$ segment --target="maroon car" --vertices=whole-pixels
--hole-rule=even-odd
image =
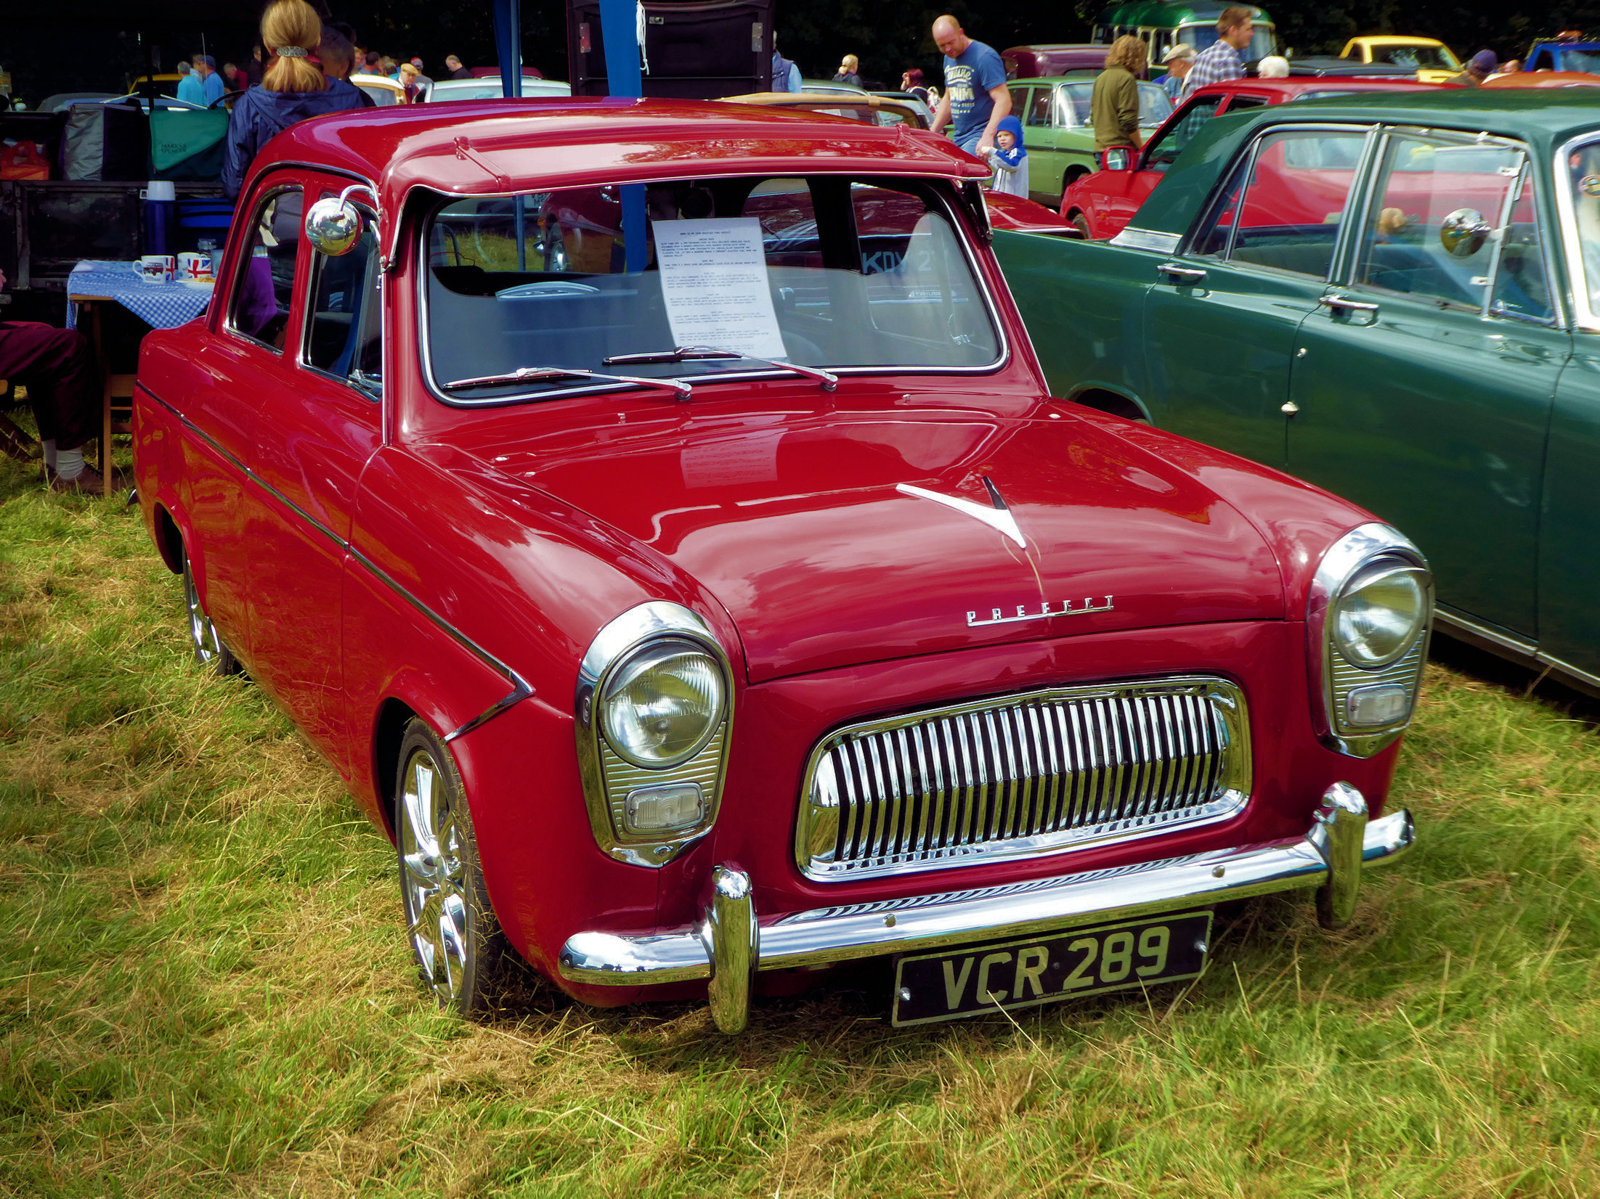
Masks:
[[[826,982],[825,966],[863,958],[894,963],[881,998],[896,1023],[914,1024],[1195,977],[1206,963],[1215,903],[1305,887],[1329,926],[1351,918],[1362,871],[1410,847],[1412,818],[1387,800],[1399,742],[1416,702],[1432,607],[1430,574],[1412,543],[1353,505],[1227,454],[1051,398],[992,251],[979,163],[944,142],[891,129],[713,103],[528,100],[338,114],[299,123],[267,145],[246,182],[207,316],[145,339],[134,404],[138,501],[159,554],[183,584],[194,653],[209,670],[248,670],[326,758],[395,849],[404,930],[431,996],[464,1014],[483,1011],[518,956],[567,994],[596,1005],[699,996],[725,1031],[741,1029],[763,991]],[[553,258],[551,225],[575,231]]]
[[[1440,85],[1419,83],[1414,79],[1386,79],[1330,76],[1268,79],[1250,78],[1202,86],[1170,115],[1126,168],[1093,172],[1069,186],[1063,195],[1059,214],[1087,237],[1097,239],[1111,238],[1121,231],[1164,176],[1166,170],[1203,124],[1213,116],[1307,97],[1427,89]]]

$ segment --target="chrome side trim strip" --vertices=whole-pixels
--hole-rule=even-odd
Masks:
[[[481,662],[504,677],[511,686],[511,692],[444,737],[447,743],[474,730],[508,708],[534,694],[534,688],[512,668],[472,640],[392,578],[363,553],[262,478],[185,414],[145,385],[139,384],[146,394],[247,479],[296,515],[311,529],[346,553],[390,590]]]
[[[1445,634],[1504,658],[1531,667],[1543,667],[1558,680],[1600,696],[1600,677],[1552,655],[1540,651],[1535,643],[1492,629],[1458,613],[1441,608],[1435,612],[1435,622]]]
[[[1029,935],[1290,890],[1327,887],[1342,908],[1350,893],[1342,876],[1349,851],[1337,838],[1330,852],[1326,825],[1345,822],[1343,815],[1315,820],[1305,836],[1134,865],[1126,868],[1062,876],[1026,883],[877,903],[812,909],[757,927],[755,968],[764,971],[821,965],[888,954],[919,952]],[[586,985],[634,986],[709,979],[715,968],[703,924],[671,931],[635,934],[600,931],[581,931],[568,939],[558,958],[562,979]],[[1410,812],[1403,809],[1364,824],[1358,862],[1368,867],[1392,861],[1412,848],[1416,832]],[[1338,783],[1340,799],[1324,801],[1348,810],[1361,796]]]

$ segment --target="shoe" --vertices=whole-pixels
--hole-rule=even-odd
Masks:
[[[57,492],[101,495],[105,493],[105,481],[102,475],[93,467],[85,465],[81,473],[71,480],[65,479],[46,466],[46,474],[50,489]]]

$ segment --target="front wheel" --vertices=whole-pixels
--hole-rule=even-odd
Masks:
[[[439,1004],[466,1018],[487,1011],[508,950],[488,899],[477,851],[474,827],[461,778],[445,746],[428,726],[415,718],[407,725],[401,747],[396,810],[396,829],[403,912],[420,976]]]
[[[1085,215],[1081,212],[1074,212],[1068,219],[1068,223],[1078,230],[1084,239],[1090,239],[1092,235],[1089,223]]]
[[[242,669],[241,664],[224,642],[206,611],[200,598],[186,544],[182,551],[182,573],[191,643],[195,659],[200,666],[220,676],[239,674]]]

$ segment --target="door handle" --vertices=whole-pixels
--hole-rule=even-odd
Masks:
[[[1318,298],[1318,304],[1336,311],[1345,311],[1375,313],[1380,309],[1377,303],[1357,301],[1340,295],[1324,295]]]
[[[1157,272],[1164,275],[1173,283],[1180,286],[1190,286],[1199,284],[1205,280],[1207,272],[1203,269],[1182,266],[1171,262],[1158,265]]]

